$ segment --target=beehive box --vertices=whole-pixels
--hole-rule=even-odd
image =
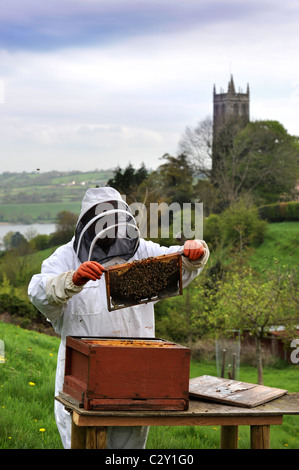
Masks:
[[[107,307],[109,311],[159,300],[164,298],[182,295],[182,255],[179,253],[172,253],[144,259],[113,266],[107,268],[105,274],[106,281]]]
[[[63,393],[75,401],[77,405],[89,410],[188,410],[189,398],[190,349],[162,339],[152,338],[128,338],[66,337],[66,360]]]

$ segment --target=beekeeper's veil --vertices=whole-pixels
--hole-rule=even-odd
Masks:
[[[106,187],[88,189],[83,199],[81,211],[77,224],[75,232],[74,249],[81,262],[90,260],[104,264],[115,258],[120,258],[127,261],[134,255],[139,245],[139,231],[135,220],[131,212],[129,207],[115,188]]]

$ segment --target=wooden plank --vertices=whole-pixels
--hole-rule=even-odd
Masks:
[[[109,411],[122,410],[137,410],[135,411],[144,410],[166,410],[170,411],[175,410],[186,410],[188,407],[188,400],[180,399],[167,398],[163,399],[118,399],[117,400],[113,399],[93,399],[89,400],[88,404],[85,408],[93,410],[105,410]]]
[[[222,449],[237,449],[238,447],[238,426],[234,425],[224,425],[226,426],[221,426],[221,430],[220,447]]]
[[[97,431],[97,449],[106,449],[107,447],[107,428],[106,426],[96,427]]]
[[[251,435],[250,433],[251,441],[251,449],[270,449],[270,426],[268,425],[252,425],[250,429],[251,429]]]
[[[264,413],[270,412],[274,413],[275,412],[279,412],[284,415],[299,415],[299,393],[289,393],[285,395],[270,402],[264,404],[256,408],[257,409]]]
[[[107,427],[94,427],[88,426],[90,427],[86,427],[86,449],[106,449],[107,447]]]
[[[75,423],[74,419],[72,422],[71,439],[71,448],[74,449],[85,449],[86,445],[86,427],[79,426]]]
[[[184,411],[154,411],[150,410],[128,411],[119,410],[115,411],[91,410],[86,410],[72,403],[61,395],[55,397],[56,400],[63,404],[66,409],[75,411],[80,415],[106,417],[152,417],[170,416],[173,417],[197,417],[206,416],[227,417],[232,416],[236,417],[253,416],[260,416],[264,417],[271,416],[278,416],[282,418],[283,415],[299,415],[299,393],[289,393],[281,397],[253,408],[248,408],[216,403],[192,398],[189,402],[189,409]]]
[[[86,449],[95,449],[97,448],[96,429],[98,428],[94,427],[87,427],[86,430]]]
[[[104,416],[88,415],[82,415],[76,412],[73,412],[73,420],[77,426],[133,426],[180,426],[209,425],[207,426],[218,425],[243,425],[282,424],[282,416],[251,416],[220,416],[222,415],[214,416],[195,416],[172,416],[172,412],[158,416],[140,416],[140,412],[137,412],[133,415],[128,413],[127,416],[108,415]]]
[[[189,380],[189,395],[196,398],[206,399],[220,403],[224,403],[237,406],[251,408],[267,402],[286,394],[288,390],[274,388],[261,385],[254,384],[216,377],[205,375]]]

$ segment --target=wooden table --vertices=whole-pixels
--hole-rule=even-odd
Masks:
[[[61,396],[55,398],[61,403],[72,413],[72,449],[105,449],[107,442],[107,426],[177,426],[181,425],[188,426],[210,426],[221,425],[220,449],[238,449],[238,425],[250,425],[251,449],[270,449],[270,426],[282,424],[284,415],[299,415],[299,393],[290,393],[267,403],[251,408],[245,408],[214,403],[201,400],[190,399],[188,411],[88,411],[71,403]]]

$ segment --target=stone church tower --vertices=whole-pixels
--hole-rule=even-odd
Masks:
[[[214,84],[213,101],[213,136],[215,140],[219,131],[222,126],[230,121],[235,120],[242,122],[242,120],[245,126],[249,121],[250,98],[249,85],[247,85],[247,92],[243,94],[242,90],[236,91],[232,75],[228,87],[228,91],[225,93],[222,89],[218,95]]]
[[[232,75],[226,93],[221,89],[219,94],[216,93],[216,89],[214,84],[213,101],[213,141],[212,158],[211,181],[216,182],[218,173],[222,171],[222,165],[221,163],[230,145],[236,130],[245,127],[249,121],[250,98],[249,85],[247,85],[247,90],[245,94],[240,90],[236,92]]]

